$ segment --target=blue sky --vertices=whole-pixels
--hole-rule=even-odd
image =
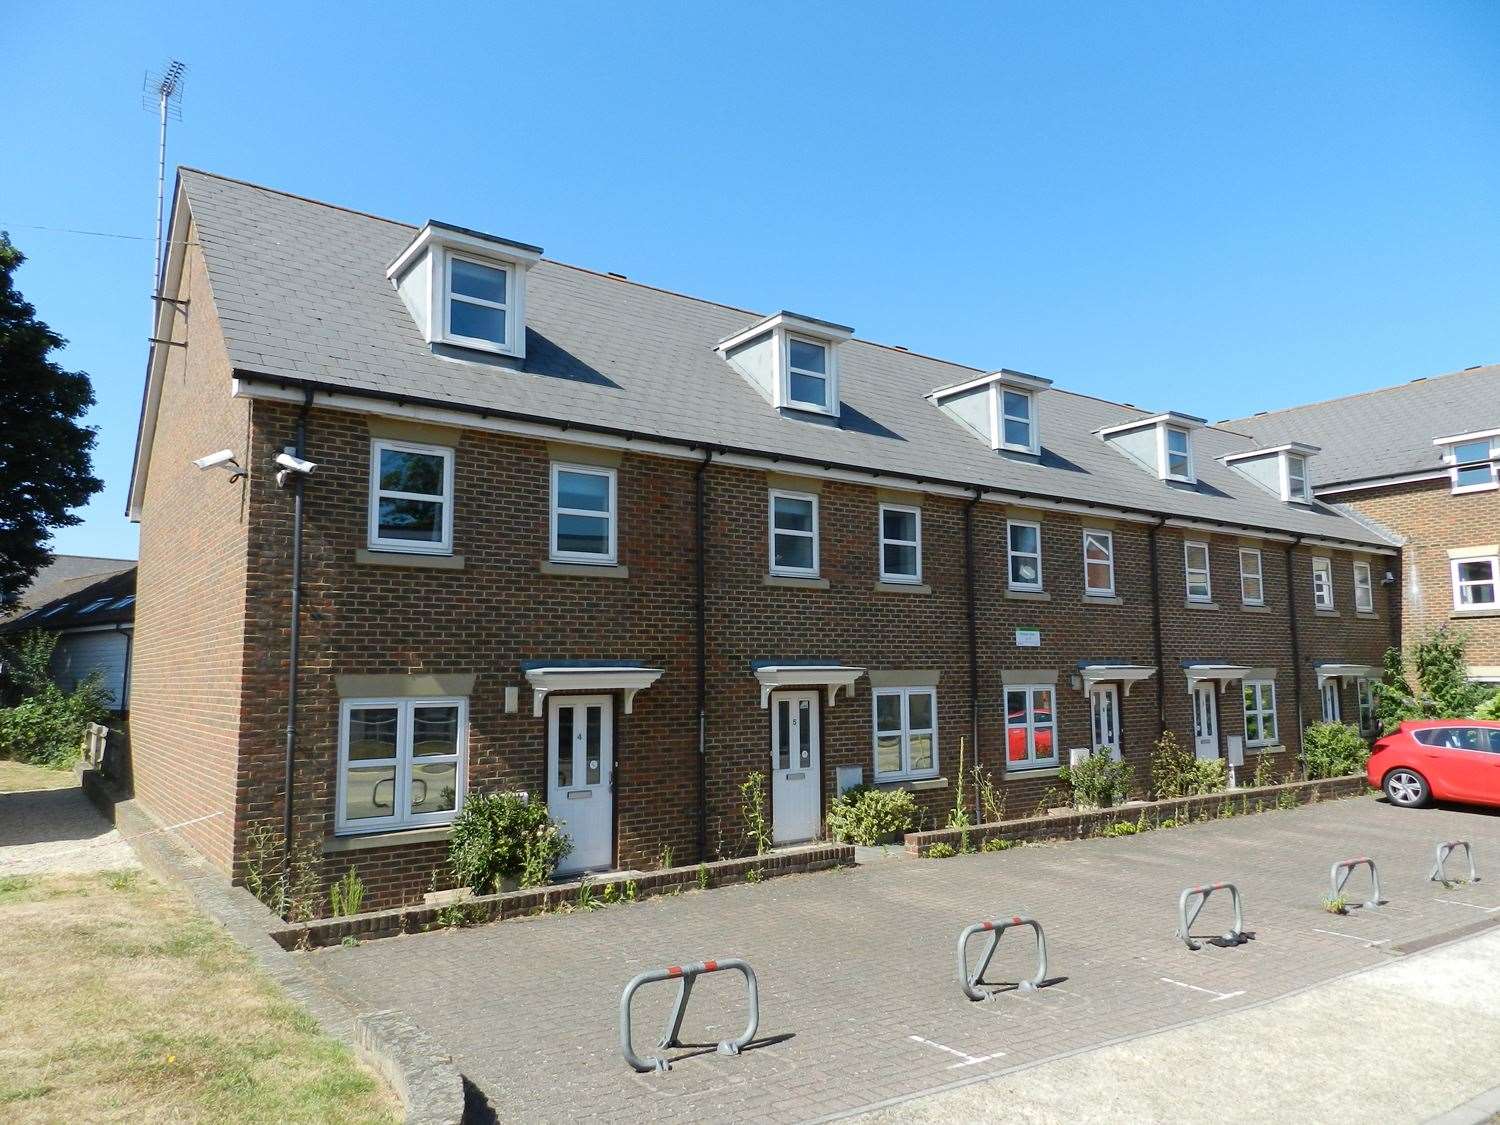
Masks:
[[[1247,4],[755,4],[234,5],[20,4],[7,10],[0,94],[7,121],[0,157],[0,223],[29,257],[19,285],[69,345],[62,361],[94,376],[102,493],[56,541],[58,551],[134,556],[135,530],[122,517],[141,390],[149,313],[156,123],[140,106],[141,75],[175,54],[192,66],[168,159],[409,221],[434,217],[544,245],[549,256],[753,309],[791,308],[854,325],[861,336],[981,366],[1030,370],[1074,390],[1219,419],[1499,360],[1500,5],[1485,3],[1269,3]],[[135,240],[60,233],[39,226],[135,235]]]

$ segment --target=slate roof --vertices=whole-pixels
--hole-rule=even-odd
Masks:
[[[1220,425],[1254,434],[1263,445],[1296,439],[1322,448],[1309,464],[1313,485],[1326,486],[1434,470],[1441,466],[1441,450],[1433,445],[1433,439],[1500,427],[1500,365],[1487,365],[1321,402],[1224,422]]]
[[[1194,431],[1198,489],[1160,482],[1098,439],[1095,430],[1155,413],[1054,388],[1037,397],[1043,452],[1038,460],[997,453],[924,398],[929,392],[985,372],[856,338],[839,346],[841,420],[807,420],[780,414],[714,351],[715,343],[765,315],[693,298],[543,258],[527,274],[527,356],[521,372],[489,362],[459,362],[433,354],[384,273],[419,228],[190,169],[178,173],[197,229],[230,362],[237,372],[349,391],[523,414],[579,426],[624,429],[663,440],[703,443],[824,464],[976,485],[1019,493],[1367,543],[1386,543],[1385,537],[1328,507],[1298,508],[1281,502],[1214,458],[1253,445],[1246,436],[1210,426]],[[1162,403],[1159,408],[1190,408],[1192,403]]]
[[[85,558],[77,556],[58,556],[50,566],[41,572],[23,597],[23,612],[0,624],[0,634],[15,634],[38,628],[54,631],[110,624],[132,624],[134,615],[134,602],[120,606],[120,601],[136,593],[136,565],[135,561]]]

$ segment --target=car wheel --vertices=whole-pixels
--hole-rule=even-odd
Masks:
[[[1421,775],[1410,769],[1398,768],[1388,773],[1384,779],[1382,789],[1391,803],[1403,807],[1414,808],[1426,805],[1430,797],[1430,791],[1427,781]]]

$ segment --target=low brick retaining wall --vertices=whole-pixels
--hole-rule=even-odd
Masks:
[[[287,950],[340,944],[347,937],[364,940],[426,930],[452,924],[469,925],[528,916],[577,904],[582,881],[473,897],[447,905],[408,906],[341,918],[321,919],[272,930],[271,936]],[[759,878],[822,870],[854,863],[854,847],[846,844],[820,843],[761,855],[716,861],[701,865],[706,871],[709,888],[747,881],[752,871],[759,871]],[[700,865],[690,865],[632,875],[624,872],[588,879],[594,900],[600,900],[607,885],[623,891],[623,884],[634,882],[636,900],[700,886]]]
[[[1168,820],[1183,823],[1275,808],[1290,798],[1303,805],[1318,800],[1357,796],[1370,791],[1363,773],[1339,778],[1227,790],[1216,794],[1133,804],[1110,808],[1049,815],[977,825],[967,829],[968,846],[975,849],[991,838],[1023,842],[1078,839],[1098,834],[1103,829],[1120,822],[1136,823],[1143,817],[1152,825]],[[904,841],[906,852],[925,857],[933,845],[942,843],[959,850],[966,832],[955,828],[905,834]]]

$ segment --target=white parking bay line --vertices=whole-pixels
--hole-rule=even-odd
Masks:
[[[1160,977],[1162,982],[1210,995],[1214,998],[1210,1002],[1216,1002],[1245,994],[1245,990],[1241,990],[1225,993],[1164,977]]]
[[[1345,933],[1318,928],[1313,928],[1313,932],[1361,942],[1364,946],[1371,947],[1387,943],[1391,939],[1368,939],[1358,935]]]
[[[1443,898],[1436,901],[1457,905],[1464,906],[1487,913],[1492,913],[1500,910],[1500,906],[1488,907],[1460,900]]]
[[[909,1040],[941,1051],[959,1058],[962,1061],[948,1065],[947,1069],[957,1069],[993,1060],[1006,1055],[1003,1051],[981,1056],[972,1056],[959,1050],[913,1034],[908,1036]]]

